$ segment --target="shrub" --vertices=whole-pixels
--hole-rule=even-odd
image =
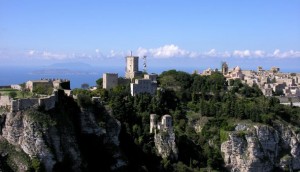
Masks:
[[[85,108],[90,106],[91,104],[92,106],[92,102],[90,96],[83,94],[79,94],[77,97],[78,100],[77,101],[80,107],[84,107]]]

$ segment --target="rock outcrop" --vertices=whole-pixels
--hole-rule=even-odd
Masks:
[[[166,158],[170,157],[174,159],[177,159],[178,155],[178,153],[175,141],[175,135],[173,131],[169,130],[170,131],[160,131],[159,133],[155,134],[154,140],[155,142],[155,146],[159,155],[164,158]]]
[[[64,156],[68,154],[72,161],[74,165],[72,169],[76,172],[79,168],[81,160],[79,150],[75,140],[74,133],[67,131],[59,130],[54,126],[46,126],[38,121],[32,118],[29,114],[30,112],[19,111],[15,113],[8,113],[4,115],[6,119],[2,129],[2,133],[1,137],[7,140],[7,142],[17,147],[19,147],[31,158],[35,157],[39,159],[43,164],[47,171],[52,171],[54,166],[57,162],[61,162],[65,158]]]
[[[289,170],[300,170],[300,145],[299,143],[300,139],[300,135],[295,133],[292,129],[281,123],[279,123],[272,126],[263,125],[259,124],[250,126],[245,124],[239,124],[235,127],[235,131],[229,132],[229,137],[227,141],[221,144],[221,149],[226,167],[232,171],[248,172],[251,171],[259,172],[272,171],[276,169]]]
[[[42,164],[46,171],[93,171],[104,166],[108,170],[117,170],[127,164],[119,148],[119,136],[121,129],[121,123],[108,113],[100,114],[98,111],[98,116],[101,115],[102,124],[97,120],[93,110],[89,109],[79,108],[72,113],[68,114],[62,114],[58,111],[46,112],[41,112],[35,107],[25,111],[11,112],[6,112],[0,115],[0,145],[9,145],[13,152],[19,152],[28,157],[26,161],[23,162],[19,155],[15,155],[10,151],[4,151],[0,146],[0,161],[10,153],[13,163],[8,165],[9,166],[15,166],[13,171],[26,171],[33,168],[31,162],[35,159]],[[83,159],[87,157],[98,156],[100,163],[103,158],[112,159],[114,161],[106,161],[109,163],[99,165],[91,159]],[[0,171],[7,164],[0,165]],[[106,157],[101,152],[107,153],[110,157]],[[60,109],[63,113],[67,109]],[[90,143],[94,141],[98,144]]]

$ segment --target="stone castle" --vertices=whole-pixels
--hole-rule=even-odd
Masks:
[[[32,92],[38,86],[51,87],[55,89],[59,89],[70,90],[70,81],[66,79],[47,79],[43,78],[39,80],[30,80],[26,82],[26,86],[25,87]]]
[[[58,100],[57,89],[63,90],[66,95],[71,96],[72,92],[70,88],[70,81],[65,79],[42,79],[40,80],[31,80],[26,82],[25,87],[28,91],[32,92],[39,86],[50,87],[54,89],[53,93],[49,96],[45,95],[41,95],[40,94],[38,98],[31,97],[33,98],[26,98],[14,99],[10,97],[7,95],[1,95],[0,93],[0,107],[5,109],[11,112],[15,112],[28,109],[32,107],[43,107],[45,111],[46,110],[49,110],[55,108],[55,105]],[[11,88],[18,90],[22,90],[20,85],[13,85]]]
[[[131,95],[135,96],[142,93],[148,93],[152,95],[156,94],[157,86],[157,74],[143,74],[143,72],[139,70],[139,57],[137,56],[131,56],[133,55],[126,57],[125,78],[126,79],[130,81],[130,85]],[[104,73],[103,76],[103,88],[106,89],[111,89],[115,87],[119,84],[118,81],[118,74],[114,73]]]
[[[15,100],[11,98],[8,96],[0,96],[0,107],[5,108],[9,111],[11,112],[15,112],[28,109],[32,107],[42,107],[46,110],[49,110],[55,108],[55,103],[58,101],[57,92],[54,92],[53,94],[49,96],[45,96],[40,98],[29,98],[17,99]]]

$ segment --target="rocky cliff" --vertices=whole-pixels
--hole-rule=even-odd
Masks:
[[[6,140],[10,144],[20,151],[22,151],[28,155],[31,159],[36,158],[43,164],[44,168],[48,171],[52,171],[54,167],[58,162],[62,162],[65,157],[66,159],[67,154],[73,164],[72,169],[75,171],[81,166],[80,152],[76,143],[75,135],[73,131],[65,128],[67,130],[59,130],[59,128],[55,126],[55,121],[52,121],[51,118],[42,113],[37,112],[39,111],[29,110],[31,111],[21,111],[14,113],[10,113],[2,114],[2,132],[1,139]],[[18,167],[12,170],[15,170],[21,171],[30,169],[30,164],[26,167]]]
[[[236,125],[235,129],[236,130],[228,133],[228,140],[221,145],[221,149],[226,167],[232,171],[238,171],[243,172],[250,171],[261,172],[278,170],[291,171],[300,169],[300,134],[295,131],[292,127],[282,123],[278,122],[273,124],[273,126],[258,124],[249,125],[245,124],[240,124]]]
[[[90,171],[99,169],[110,170],[118,169],[126,164],[119,149],[119,141],[118,137],[121,129],[120,123],[108,113],[96,112],[98,108],[79,108],[73,100],[71,110],[61,106],[51,111],[40,111],[37,109],[32,109],[24,111],[12,112],[5,112],[1,114],[0,120],[1,124],[0,133],[0,170],[9,171],[25,171],[38,168],[42,168],[47,171]],[[97,116],[101,116],[101,119],[97,119]],[[106,125],[101,126],[101,122]]]
[[[174,132],[170,130],[171,131],[160,131],[159,133],[155,134],[154,140],[155,142],[155,146],[159,155],[164,158],[169,158],[177,159],[178,155],[178,153],[175,141],[175,136]]]

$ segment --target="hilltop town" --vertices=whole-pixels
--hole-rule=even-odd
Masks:
[[[264,70],[262,66],[257,67],[257,70],[243,70],[238,66],[230,68],[226,62],[222,62],[221,69],[213,69],[209,68],[200,73],[195,73],[204,76],[209,76],[220,71],[226,79],[228,87],[228,89],[234,89],[232,84],[234,80],[239,80],[241,83],[246,84],[251,87],[258,87],[266,97],[276,96],[282,104],[288,104],[292,101],[296,106],[300,106],[300,73],[282,73],[278,67],[273,67],[269,70]],[[72,91],[70,88],[70,80],[64,79],[49,79],[43,78],[39,80],[33,80],[27,81],[25,85],[18,85],[16,84],[8,86],[0,86],[0,107],[10,109],[10,111],[14,111],[28,108],[37,104],[41,105],[44,103],[37,103],[41,98],[32,98],[36,100],[32,102],[29,95],[24,100],[24,90],[32,93],[34,92],[44,99],[48,98],[45,94],[50,95],[60,88],[69,96],[73,96]],[[113,88],[121,84],[130,84],[130,92],[132,96],[135,96],[142,93],[147,93],[154,95],[159,87],[157,81],[158,74],[152,73],[148,74],[145,69],[144,71],[139,70],[139,57],[130,55],[126,57],[125,76],[124,78],[119,78],[119,73],[103,73],[102,79],[102,88],[108,90]],[[19,91],[23,91],[23,96],[12,97],[5,93],[6,89]],[[15,103],[17,102],[26,102],[24,103]],[[13,100],[13,98],[17,98],[17,100]],[[90,89],[95,89],[96,87]],[[27,105],[20,105],[25,104]]]
[[[273,67],[269,70],[264,70],[262,66],[257,67],[257,70],[242,70],[241,67],[237,66],[230,69],[226,62],[222,62],[221,70],[209,68],[198,74],[204,76],[209,76],[217,72],[221,72],[226,79],[228,85],[230,90],[232,87],[233,80],[240,80],[242,84],[246,84],[251,87],[255,86],[259,87],[263,94],[268,97],[273,96],[279,96],[282,103],[293,100],[295,102],[299,102],[300,92],[300,73],[282,73],[278,67]],[[154,73],[150,74],[140,71],[139,70],[139,56],[126,56],[126,64],[125,79],[127,79],[130,84],[131,95],[134,96],[140,93],[147,93],[154,94],[158,87],[157,83],[157,79],[158,75]],[[110,89],[118,85],[118,73],[103,73],[103,89]]]
[[[69,79],[43,78],[39,80],[31,80],[19,85],[1,86],[0,91],[0,119],[1,123],[0,146],[1,157],[14,157],[16,153],[7,153],[1,145],[6,144],[15,146],[33,162],[38,160],[49,172],[56,168],[61,170],[67,167],[73,171],[78,168],[98,171],[104,168],[108,171],[135,171],[146,168],[142,171],[193,171],[228,170],[252,171],[293,170],[300,169],[300,143],[299,112],[300,82],[298,73],[282,73],[278,67],[273,67],[269,70],[264,70],[261,66],[254,70],[243,70],[238,66],[231,68],[223,61],[220,69],[207,69],[200,73],[196,72],[191,74],[181,71],[171,70],[158,74],[147,72],[145,61],[143,70],[139,70],[139,56],[126,56],[125,76],[120,78],[118,73],[103,73],[102,77],[97,82],[97,87],[71,89]],[[14,168],[20,161],[3,161]],[[16,168],[20,171],[30,169],[29,165]],[[102,161],[93,161],[94,156],[99,157]]]
[[[232,81],[237,79],[251,87],[257,86],[261,89],[262,93],[266,96],[279,96],[289,98],[298,98],[300,95],[300,73],[284,73],[280,72],[280,68],[276,67],[273,67],[269,70],[265,70],[260,65],[255,72],[255,70],[242,70],[239,66],[229,69],[227,63],[223,61],[221,71],[224,76],[228,82],[228,85],[231,86]],[[210,75],[215,72],[218,72],[218,70],[214,70],[210,69],[203,71],[202,75]],[[286,99],[280,98],[280,100],[284,101]]]

